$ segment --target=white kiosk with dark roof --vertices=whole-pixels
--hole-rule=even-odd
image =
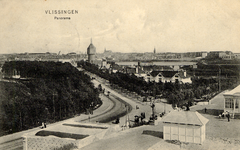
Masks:
[[[205,128],[206,124],[208,121],[208,119],[207,119],[197,112],[185,111],[180,111],[174,110],[176,111],[171,111],[166,117],[162,119],[163,123],[163,134],[164,140],[178,140],[182,142],[197,143],[202,144],[205,139]]]

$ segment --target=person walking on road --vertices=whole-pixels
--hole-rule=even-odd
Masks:
[[[230,114],[229,113],[227,114],[228,122],[230,122]]]

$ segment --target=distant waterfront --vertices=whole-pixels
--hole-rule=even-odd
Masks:
[[[187,65],[196,65],[197,63],[198,62],[182,61],[159,61],[145,62],[141,62],[140,60],[140,64],[143,66],[155,65],[162,66],[173,66],[178,65],[182,66]],[[116,64],[124,66],[134,66],[138,65],[138,61],[122,61],[120,62],[116,62]]]

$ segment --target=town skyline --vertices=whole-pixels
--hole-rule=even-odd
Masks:
[[[113,2],[93,0],[88,2],[72,0],[68,2],[51,0],[35,2],[27,0],[20,3],[15,0],[8,2],[4,0],[0,2],[0,7],[2,11],[1,17],[0,30],[2,34],[0,36],[0,54],[13,53],[43,53],[47,52],[56,53],[60,51],[64,54],[72,52],[81,53],[85,53],[86,49],[90,43],[91,37],[93,43],[96,48],[97,53],[102,53],[105,49],[123,53],[138,53],[153,52],[155,47],[157,53],[172,52],[174,53],[208,51],[232,51],[234,54],[240,52],[239,36],[240,14],[237,7],[240,6],[240,2],[235,0],[230,3],[218,0],[210,1],[205,0],[191,1],[187,0],[175,1],[159,1],[155,0],[150,2],[143,0],[141,2],[134,0],[130,1],[122,1],[118,0]],[[63,14],[65,13],[45,13],[48,12],[72,12],[73,10],[78,13]],[[71,18],[66,20],[54,19],[55,17],[60,18],[66,17]]]

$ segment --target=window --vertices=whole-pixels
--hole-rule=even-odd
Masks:
[[[231,98],[226,98],[225,101],[225,108],[233,108],[234,106],[233,99]]]
[[[239,108],[239,103],[238,99],[236,99],[235,106],[235,108]]]

